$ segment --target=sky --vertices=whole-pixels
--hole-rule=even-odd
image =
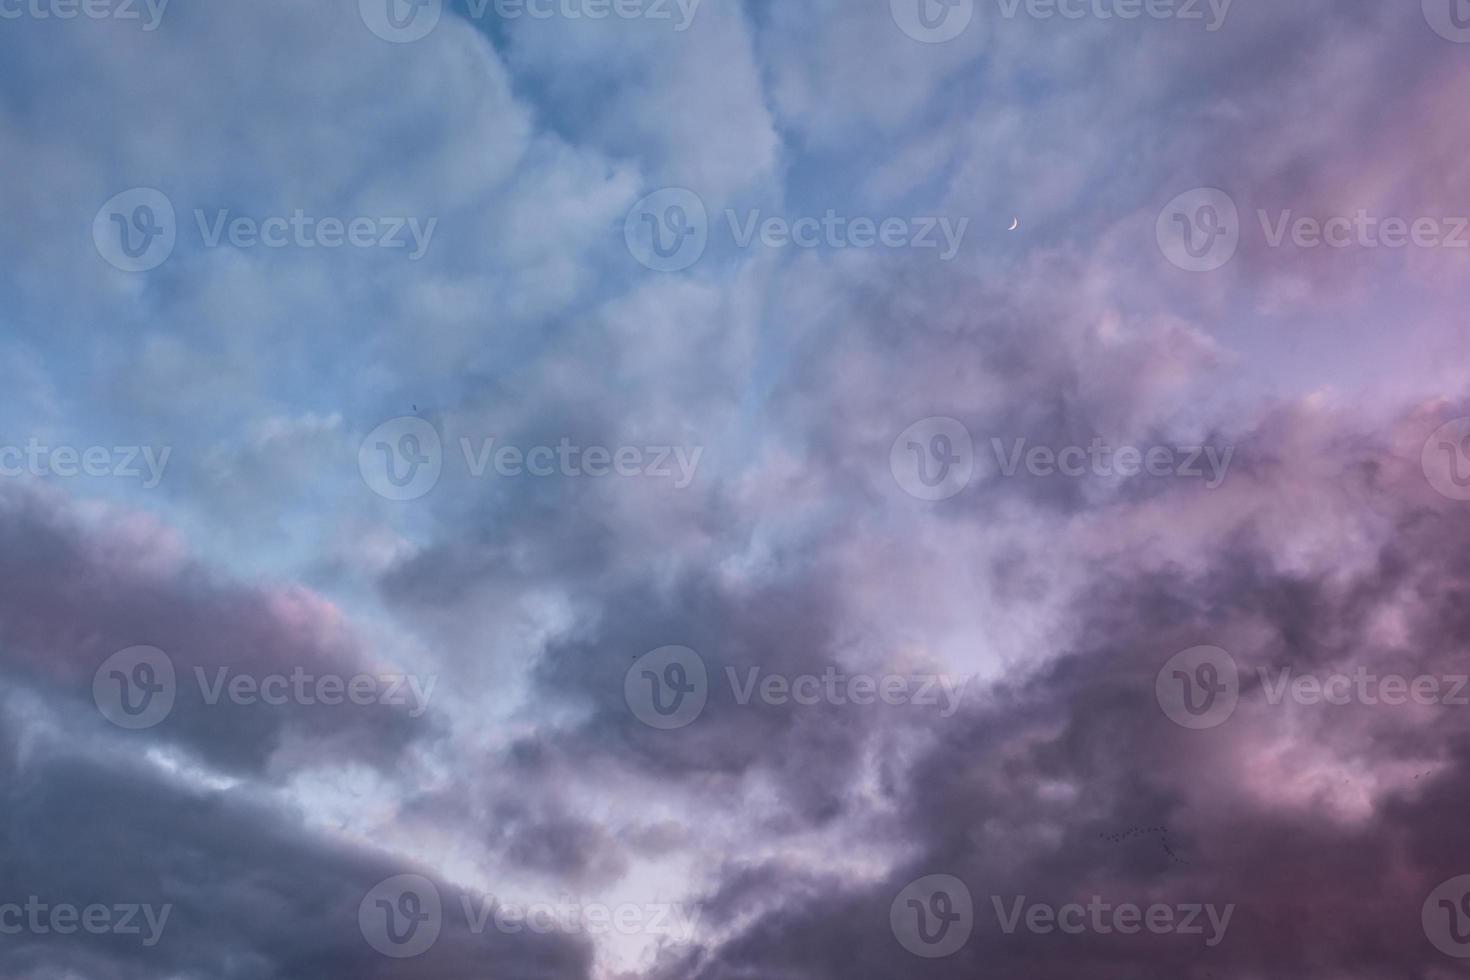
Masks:
[[[1341,0],[0,0],[0,830],[0,980],[833,980],[846,978],[1445,980],[1470,963],[1470,367],[1469,2]]]

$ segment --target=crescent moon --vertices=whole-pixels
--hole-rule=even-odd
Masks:
[[[1014,217],[1011,226],[1006,230],[1010,231],[1014,231],[1018,229],[1019,225],[1019,219]]]

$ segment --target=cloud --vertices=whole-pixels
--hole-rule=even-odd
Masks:
[[[1314,703],[1290,679],[1458,676],[1467,573],[1451,421],[1466,413],[1460,255],[1452,249],[1272,247],[1256,214],[1450,216],[1464,196],[1457,108],[1464,54],[1411,8],[1233,4],[1218,31],[1180,17],[1034,16],[1033,5],[977,4],[964,32],[941,45],[916,40],[902,4],[703,2],[683,29],[651,17],[506,16],[456,1],[421,41],[375,37],[358,3],[172,4],[157,32],[116,20],[9,19],[0,35],[0,133],[14,179],[0,189],[8,394],[0,452],[27,442],[170,447],[169,472],[154,489],[103,478],[0,477],[0,771],[8,818],[0,855],[7,901],[172,903],[166,942],[28,933],[0,945],[0,975],[23,977],[581,977],[619,980],[951,976],[1395,979],[1449,974],[1419,914],[1432,889],[1465,867],[1463,710],[1450,704]],[[646,927],[612,935],[473,929],[460,899],[681,906],[700,913],[690,943]],[[1222,943],[1184,934],[1006,931],[994,904],[1090,902],[1231,907]],[[390,249],[208,244],[200,220],[293,216],[435,221],[421,257]],[[727,230],[758,217],[968,222],[954,250],[740,243]],[[425,704],[209,703],[199,682],[293,674],[402,676],[434,684]],[[710,247],[688,271],[660,274],[628,254],[624,225],[636,201],[666,185],[692,188],[708,208]],[[116,269],[89,234],[102,202],[134,186],[159,188],[179,216],[175,252],[147,274]],[[375,885],[419,874],[446,898],[443,936],[421,960],[375,952],[357,911]],[[387,420],[412,415],[440,437],[442,477],[420,500],[385,500],[357,466],[361,441]],[[154,726],[123,731],[99,710],[94,682],[108,657],[144,645],[167,653],[180,681],[173,709]],[[1164,205],[1199,187],[1220,187],[1239,209],[1239,247],[1213,272],[1182,269],[1157,233]],[[975,900],[971,935],[950,957],[921,960],[895,926],[895,899],[931,874],[959,878]],[[1239,680],[1230,717],[1196,729],[1175,723],[1160,695],[1160,673],[1175,655],[1204,645],[1229,652]],[[496,449],[558,452],[576,447],[685,460],[685,477],[478,469]],[[642,657],[673,647],[691,650],[706,678],[687,726],[639,712]],[[938,705],[792,696],[827,677],[934,681]],[[1120,472],[1123,448],[1166,452],[1166,472]],[[1076,476],[1057,468],[1062,454],[1105,452]]]
[[[12,680],[38,689],[91,717],[87,726],[96,736],[109,727],[94,705],[94,678],[116,652],[141,646],[156,648],[172,662],[178,691],[173,709],[151,733],[227,770],[262,772],[288,740],[304,739],[334,753],[389,766],[417,734],[428,734],[432,721],[416,716],[406,704],[357,703],[335,695],[337,706],[317,702],[317,679],[406,674],[406,669],[377,661],[338,610],[326,599],[300,586],[247,586],[225,580],[190,557],[178,535],[148,516],[107,507],[87,516],[76,513],[54,492],[6,489],[0,509],[0,538],[7,542],[0,572],[6,584],[0,619],[4,650],[0,658]],[[294,691],[296,674],[308,679],[305,698],[287,692],[281,706],[265,704],[253,686],[243,698],[230,693],[241,676],[260,686],[271,676],[285,677]]]

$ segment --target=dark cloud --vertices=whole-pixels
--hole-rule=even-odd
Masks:
[[[460,895],[479,897],[439,878],[444,920],[440,939],[420,958],[393,961],[372,949],[358,924],[358,907],[381,880],[419,870],[373,850],[346,845],[303,827],[298,812],[263,800],[248,788],[204,792],[115,751],[87,759],[43,735],[19,735],[8,713],[4,729],[9,747],[19,739],[25,748],[5,754],[5,828],[0,837],[0,872],[6,883],[0,903],[26,903],[32,895],[48,905],[136,904],[171,908],[152,946],[129,934],[61,936],[27,931],[0,946],[0,969],[26,976],[86,975],[131,980],[164,976],[294,980],[332,976],[458,980],[503,975],[552,978],[589,976],[589,949],[574,939],[476,930],[466,918]]]
[[[353,703],[344,697],[350,678],[411,673],[375,660],[340,611],[324,598],[298,586],[252,586],[228,581],[187,554],[176,532],[141,514],[104,510],[100,519],[84,519],[59,496],[11,489],[0,499],[0,661],[13,682],[36,687],[90,719],[91,728],[142,744],[154,739],[178,744],[224,770],[261,771],[268,767],[274,753],[295,738],[326,754],[388,766],[416,737],[430,733],[433,716],[404,701],[413,693],[407,682],[390,698],[391,679],[375,688],[389,703]],[[178,690],[172,712],[145,733],[112,729],[93,701],[95,676],[113,654],[138,646],[156,647],[173,662]],[[287,699],[280,706],[261,703],[254,687],[240,700],[227,693],[240,676],[258,683],[271,676],[286,677],[291,686],[264,692]],[[342,677],[343,692],[323,691],[344,704],[318,704],[317,678]],[[300,675],[306,695],[298,700],[295,676]],[[422,676],[419,690],[432,692]]]
[[[1457,706],[1271,704],[1259,673],[1290,666],[1324,676],[1365,665],[1379,675],[1452,677],[1464,673],[1462,592],[1470,582],[1465,525],[1453,507],[1360,485],[1397,517],[1374,557],[1344,574],[1296,572],[1248,525],[1194,568],[1150,569],[1125,556],[1106,568],[1072,611],[1077,633],[1071,650],[1031,677],[1009,683],[955,726],[936,732],[930,752],[900,777],[894,791],[902,812],[892,829],[919,852],[876,886],[787,875],[779,866],[734,866],[709,903],[727,918],[756,914],[756,923],[691,965],[669,966],[668,976],[880,977],[921,971],[926,976],[1400,977],[1440,975],[1450,964],[1425,938],[1419,909],[1434,887],[1470,866],[1470,836],[1452,816],[1463,802],[1470,713]],[[991,899],[1086,904],[1094,894],[1109,902],[1235,905],[1227,936],[1214,949],[1186,936],[1003,933]],[[938,872],[960,878],[975,895],[976,931],[965,949],[949,959],[924,962],[902,949],[887,928],[889,905],[909,881]],[[1241,666],[1241,703],[1234,716],[1213,730],[1189,731],[1169,721],[1155,697],[1155,677],[1172,654],[1203,643],[1224,647]],[[1349,480],[1404,464],[1381,450],[1344,461]],[[1400,617],[1407,624],[1400,643],[1384,643],[1370,623]]]

